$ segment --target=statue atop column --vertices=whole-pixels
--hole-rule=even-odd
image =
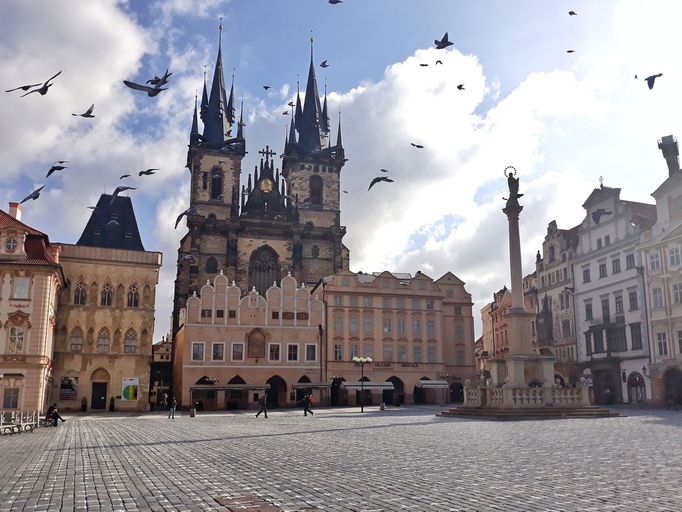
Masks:
[[[507,202],[507,208],[511,205],[518,205],[518,198],[522,197],[524,194],[518,194],[519,186],[519,179],[515,177],[517,172],[515,168],[510,166],[504,170],[504,174],[507,179],[509,191],[509,198],[504,198]]]

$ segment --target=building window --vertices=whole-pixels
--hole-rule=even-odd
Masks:
[[[137,335],[134,329],[128,329],[124,337],[124,353],[136,353],[137,343]]]
[[[195,361],[203,361],[204,359],[204,343],[202,342],[196,342],[192,343],[192,360]]]
[[[657,252],[649,254],[649,267],[651,272],[658,271],[660,268],[660,259],[659,254]]]
[[[430,299],[429,299],[427,300],[426,301],[426,309],[429,310],[434,310],[434,300]]]
[[[364,320],[364,334],[372,336],[374,327],[373,326],[373,317],[365,317]]]
[[[679,248],[673,248],[669,249],[669,263],[671,267],[678,266],[680,265],[681,261]]]
[[[334,306],[343,306],[343,296],[339,295],[335,295],[333,300]]]
[[[435,346],[428,346],[427,349],[427,362],[430,363],[437,363],[437,347]]]
[[[24,327],[10,327],[9,334],[9,354],[18,354],[23,352],[24,348],[25,331]]]
[[[217,273],[218,269],[217,260],[213,257],[209,257],[206,262],[205,271],[210,274]]]
[[[392,331],[392,319],[390,318],[384,318],[383,321],[383,330],[384,334],[390,334]]]
[[[353,342],[350,346],[350,357],[351,359],[356,356],[359,356],[360,354],[358,346],[358,344],[354,343]]]
[[[604,278],[607,277],[607,267],[606,263],[600,263],[599,266],[599,276],[600,278]]]
[[[629,307],[630,311],[634,311],[638,309],[638,304],[637,293],[636,291],[632,291],[630,292],[629,293]]]
[[[349,331],[351,335],[357,335],[358,331],[358,318],[356,317],[351,317],[349,320]]]
[[[682,354],[682,330],[678,330],[677,332],[678,342],[678,353]]]
[[[585,338],[586,354],[586,355],[590,356],[593,352],[592,342],[591,337],[591,333],[589,332],[585,332],[587,333],[584,333]]]
[[[274,343],[273,343],[269,345],[269,360],[272,361],[279,361],[281,356],[280,353],[280,344]]]
[[[244,359],[244,344],[242,343],[232,343],[232,361],[243,361]]]
[[[334,357],[334,361],[342,361],[343,359],[343,344],[337,343],[338,344],[334,344],[334,353],[333,351]]]
[[[634,254],[629,254],[627,255],[626,256],[626,269],[631,269],[635,267],[635,258]]]
[[[130,308],[135,308],[139,307],[139,296],[140,298],[139,290],[137,284],[132,284],[129,288],[127,296],[127,306]]]
[[[584,270],[583,268],[583,283],[588,283],[591,281],[590,276],[590,270],[589,268],[585,268]]]
[[[596,353],[600,353],[604,352],[604,347],[603,332],[602,330],[598,330],[593,332],[594,344],[594,352]]]
[[[399,309],[405,309],[405,301],[404,297],[397,297],[396,300],[396,308]]]
[[[427,337],[430,339],[434,339],[436,336],[436,327],[435,320],[429,320],[431,319],[427,320]]]
[[[316,361],[316,350],[317,346],[314,344],[306,344],[305,347],[305,360],[308,361]]]
[[[413,362],[420,363],[422,362],[422,350],[421,346],[414,346],[413,349]]]
[[[630,325],[630,330],[632,350],[638,350],[642,349],[642,344],[641,323],[634,323]]]
[[[100,305],[105,306],[112,306],[113,302],[113,288],[110,282],[106,282],[102,288],[101,295]]]
[[[421,308],[421,300],[419,299],[412,299],[412,309],[416,310],[420,310]]]
[[[392,362],[393,360],[393,347],[390,345],[384,345],[383,350],[383,361],[386,362]]]
[[[600,238],[598,239],[597,240],[597,249],[601,249],[602,247],[602,239]]]
[[[86,305],[87,301],[87,286],[83,281],[79,281],[76,286],[74,292],[74,305]]]
[[[601,304],[603,320],[603,323],[609,323],[610,319],[610,311],[609,300],[607,299],[602,299]]]
[[[416,338],[421,338],[421,320],[419,319],[413,319],[412,323],[413,331],[413,337]]]
[[[612,273],[617,274],[615,273],[620,273],[621,271],[620,259],[613,259],[612,262]]]
[[[3,409],[17,409],[19,400],[19,388],[4,388],[3,405]]]
[[[108,329],[102,328],[99,332],[97,338],[96,347],[97,353],[108,353],[110,349],[110,335]]]
[[[290,361],[298,361],[298,344],[289,344],[287,348],[288,349],[287,360]]]
[[[358,297],[354,295],[351,295],[350,298],[350,306],[353,307],[357,307],[358,305]]]
[[[14,277],[13,282],[13,288],[12,299],[28,299],[29,297],[30,277]]]
[[[73,352],[82,352],[83,344],[83,333],[79,326],[72,330],[70,338],[70,350]]]
[[[402,345],[398,345],[398,361],[401,362],[407,362],[407,350],[406,346]]]
[[[461,306],[455,306],[454,309],[454,315],[457,316],[461,316],[462,314],[462,310]]]
[[[222,170],[219,168],[213,168],[211,172],[211,177],[210,198],[214,200],[222,199],[223,193],[223,183]]]
[[[619,295],[618,295],[616,296],[615,297],[615,311],[616,315],[619,315],[624,313],[623,301],[623,297]]]
[[[369,296],[365,296],[363,299],[363,306],[366,308],[372,308],[373,306],[373,297]]]
[[[312,175],[309,180],[310,196],[310,201],[312,205],[321,206],[323,203],[323,182],[322,178],[318,175]]]
[[[663,301],[662,288],[653,288],[652,291],[652,307],[655,308],[664,308]]]
[[[562,337],[565,339],[570,337],[571,335],[571,329],[570,320],[566,319],[563,319],[561,324],[562,326]]]
[[[610,235],[605,235],[604,241],[604,245],[607,246],[610,244]]]
[[[342,335],[343,333],[343,318],[338,316],[335,316],[333,322],[333,327],[335,336],[336,335]]]
[[[374,350],[373,345],[369,344],[365,344],[363,348],[364,352],[364,357],[367,357],[374,358]]]
[[[586,303],[585,306],[585,317],[586,321],[590,321],[593,320],[593,316],[592,305],[591,303]]]
[[[201,309],[201,318],[211,318],[212,316],[212,310],[210,309]]]
[[[625,326],[614,328],[607,331],[607,345],[612,352],[620,352],[627,351],[626,335]]]
[[[667,338],[666,333],[662,332],[656,334],[658,351],[658,355],[663,356],[667,356],[668,354]]]
[[[397,334],[402,336],[406,335],[406,322],[405,318],[398,318],[397,321]]]
[[[18,246],[18,242],[16,238],[11,237],[6,240],[5,244],[5,248],[7,252],[11,253],[15,251]]]
[[[382,301],[383,308],[386,309],[390,309],[392,306],[392,298],[390,297],[384,297]]]
[[[223,361],[224,359],[224,343],[213,343],[212,346],[212,360],[215,361]]]
[[[459,343],[463,343],[465,340],[464,327],[461,323],[457,322],[455,326],[454,332],[455,342]]]

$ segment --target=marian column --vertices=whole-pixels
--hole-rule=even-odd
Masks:
[[[507,177],[509,189],[509,197],[507,200],[506,206],[503,210],[508,219],[509,231],[510,268],[511,280],[512,302],[512,312],[522,312],[525,310],[523,301],[522,280],[522,270],[520,244],[519,221],[519,216],[524,207],[518,203],[518,198],[524,195],[518,193],[519,183],[519,179],[515,177],[516,169],[510,166],[505,169],[505,176]]]

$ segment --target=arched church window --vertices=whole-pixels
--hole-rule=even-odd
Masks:
[[[207,260],[205,269],[206,273],[216,273],[217,271],[217,262],[215,258],[210,256]]]
[[[79,281],[76,286],[74,292],[74,305],[86,305],[87,297],[87,286],[83,281]]]
[[[137,345],[137,334],[135,330],[131,328],[126,331],[124,338],[124,353],[135,353]]]
[[[139,291],[137,284],[132,284],[129,288],[127,296],[127,307],[134,308],[139,307],[139,300],[140,296]]]
[[[112,306],[113,302],[113,288],[110,282],[108,282],[102,287],[101,296],[101,306]]]
[[[70,350],[73,352],[82,352],[83,344],[83,330],[79,327],[75,327],[72,331],[70,337]]]
[[[279,259],[278,255],[273,249],[268,246],[264,246],[254,251],[250,259],[249,270],[250,285],[255,287],[260,294],[264,295],[268,288],[272,285],[274,281],[279,281],[280,277],[279,272]]]
[[[309,182],[310,198],[311,204],[321,206],[323,202],[323,182],[322,178],[318,175],[314,175],[310,177]]]
[[[219,168],[214,168],[211,172],[211,176],[210,199],[222,199],[223,193],[223,179],[222,170]]]
[[[97,337],[97,341],[96,348],[98,353],[108,353],[110,348],[110,334],[108,329],[102,328],[99,332]]]

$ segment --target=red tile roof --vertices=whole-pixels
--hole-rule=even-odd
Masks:
[[[2,210],[0,210],[0,229],[12,227],[25,232],[29,234],[42,236],[46,236],[45,234],[21,222]]]

